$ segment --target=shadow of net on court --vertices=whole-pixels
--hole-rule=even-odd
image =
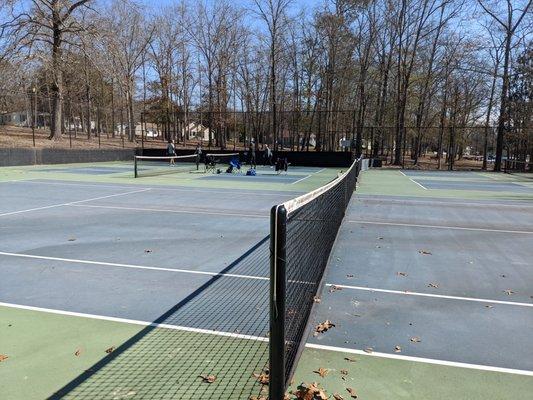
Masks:
[[[221,272],[168,311],[155,321],[53,395],[53,399],[247,399],[251,396],[267,395],[268,389],[261,384],[261,375],[268,363],[269,241],[266,237]]]

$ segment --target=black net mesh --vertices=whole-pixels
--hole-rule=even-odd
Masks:
[[[248,399],[252,396],[266,396],[268,388],[260,378],[268,364],[268,286],[269,251],[267,237],[217,275],[213,277],[183,300],[165,313],[150,326],[140,328],[138,333],[51,397],[55,399],[208,399]],[[205,379],[214,376],[214,381],[210,383]]]
[[[340,176],[336,180],[312,193],[284,204],[287,211],[285,243],[285,274],[286,278],[284,298],[285,302],[284,325],[285,330],[282,335],[285,345],[284,365],[285,377],[285,387],[292,377],[305,337],[309,319],[328,261],[338,231],[343,219],[347,205],[355,188],[359,169],[359,163],[355,162],[346,173]],[[271,360],[271,369],[280,368],[275,359]]]

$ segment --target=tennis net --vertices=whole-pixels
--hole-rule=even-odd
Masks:
[[[317,295],[321,287],[323,277],[334,242],[352,194],[355,189],[361,163],[360,159],[355,161],[347,171],[326,185],[304,195],[273,207],[271,213],[270,328],[270,399],[282,399],[292,376],[306,338],[308,322],[313,306],[317,301]]]
[[[184,172],[189,172],[198,170],[199,161],[196,154],[191,155],[175,156],[134,156],[134,177],[136,178],[144,176],[152,176]]]

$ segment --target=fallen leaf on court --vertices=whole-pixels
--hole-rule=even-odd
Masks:
[[[152,253],[152,250],[148,249],[145,249],[144,252],[147,253]]]
[[[76,241],[76,238],[72,237],[67,240],[69,241]]]
[[[493,308],[493,306],[491,305],[485,305],[486,308]]]
[[[397,272],[398,277],[399,276],[402,276],[405,277],[409,275],[405,272]]]
[[[356,389],[350,388],[346,388],[348,392],[352,398],[358,398],[357,394],[355,390]]]
[[[358,361],[354,358],[345,357],[344,360],[351,362],[355,362]]]
[[[0,362],[1,362],[9,358],[7,355],[1,354],[0,355]]]
[[[383,237],[377,237],[378,240],[383,240]]]
[[[314,296],[313,300],[315,303],[319,303],[321,302],[321,298],[318,296]]]
[[[80,350],[82,349],[77,349],[74,354],[76,356],[80,356],[82,351]]]
[[[333,396],[335,400],[344,400],[344,399],[340,394],[336,393]]]
[[[419,250],[418,252],[423,255],[431,255],[432,253],[430,251],[424,250]]]
[[[199,377],[203,379],[203,382],[208,383],[212,383],[216,381],[216,376],[214,375],[200,375]]]
[[[313,383],[309,384],[307,383],[303,383],[299,386],[298,391],[293,393],[297,398],[299,400],[327,400],[328,396],[324,390],[318,386],[318,383]]]
[[[105,350],[105,352],[109,354],[113,352],[115,349],[115,347],[113,346]]]
[[[394,350],[396,353],[400,353],[401,351],[401,347],[397,345],[396,347],[395,345],[395,350]]]
[[[352,274],[347,274],[347,278],[352,278],[355,276]]]
[[[412,342],[417,343],[421,342],[421,339],[418,337],[413,337],[409,340]]]
[[[334,293],[333,292],[342,290],[342,288],[335,285],[332,285],[329,290],[330,293]]]
[[[429,282],[428,287],[434,288],[438,288],[440,286],[436,283],[430,283]]]
[[[373,352],[373,348],[372,347],[368,347],[363,350],[363,351],[370,354],[371,353]]]
[[[514,294],[515,292],[510,289],[509,289],[502,291],[508,295]]]
[[[341,369],[340,372],[342,375],[348,375],[348,371],[345,369]]]
[[[319,374],[321,377],[325,377],[329,372],[329,370],[327,369],[325,369],[321,367],[317,370],[316,370],[312,372]]]
[[[315,329],[316,332],[321,333],[328,331],[330,328],[335,327],[335,324],[328,320],[325,321],[317,325]]]
[[[262,371],[259,375],[258,373],[254,373],[252,374],[258,381],[260,383],[264,385],[268,385],[269,383],[269,372],[265,370],[266,371]]]

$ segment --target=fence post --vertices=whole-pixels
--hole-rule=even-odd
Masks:
[[[270,264],[270,321],[269,358],[270,362],[269,375],[269,399],[274,400],[280,400],[284,398],[286,381],[285,372],[285,302],[286,280],[286,241],[287,211],[283,205],[277,205],[271,209]]]

